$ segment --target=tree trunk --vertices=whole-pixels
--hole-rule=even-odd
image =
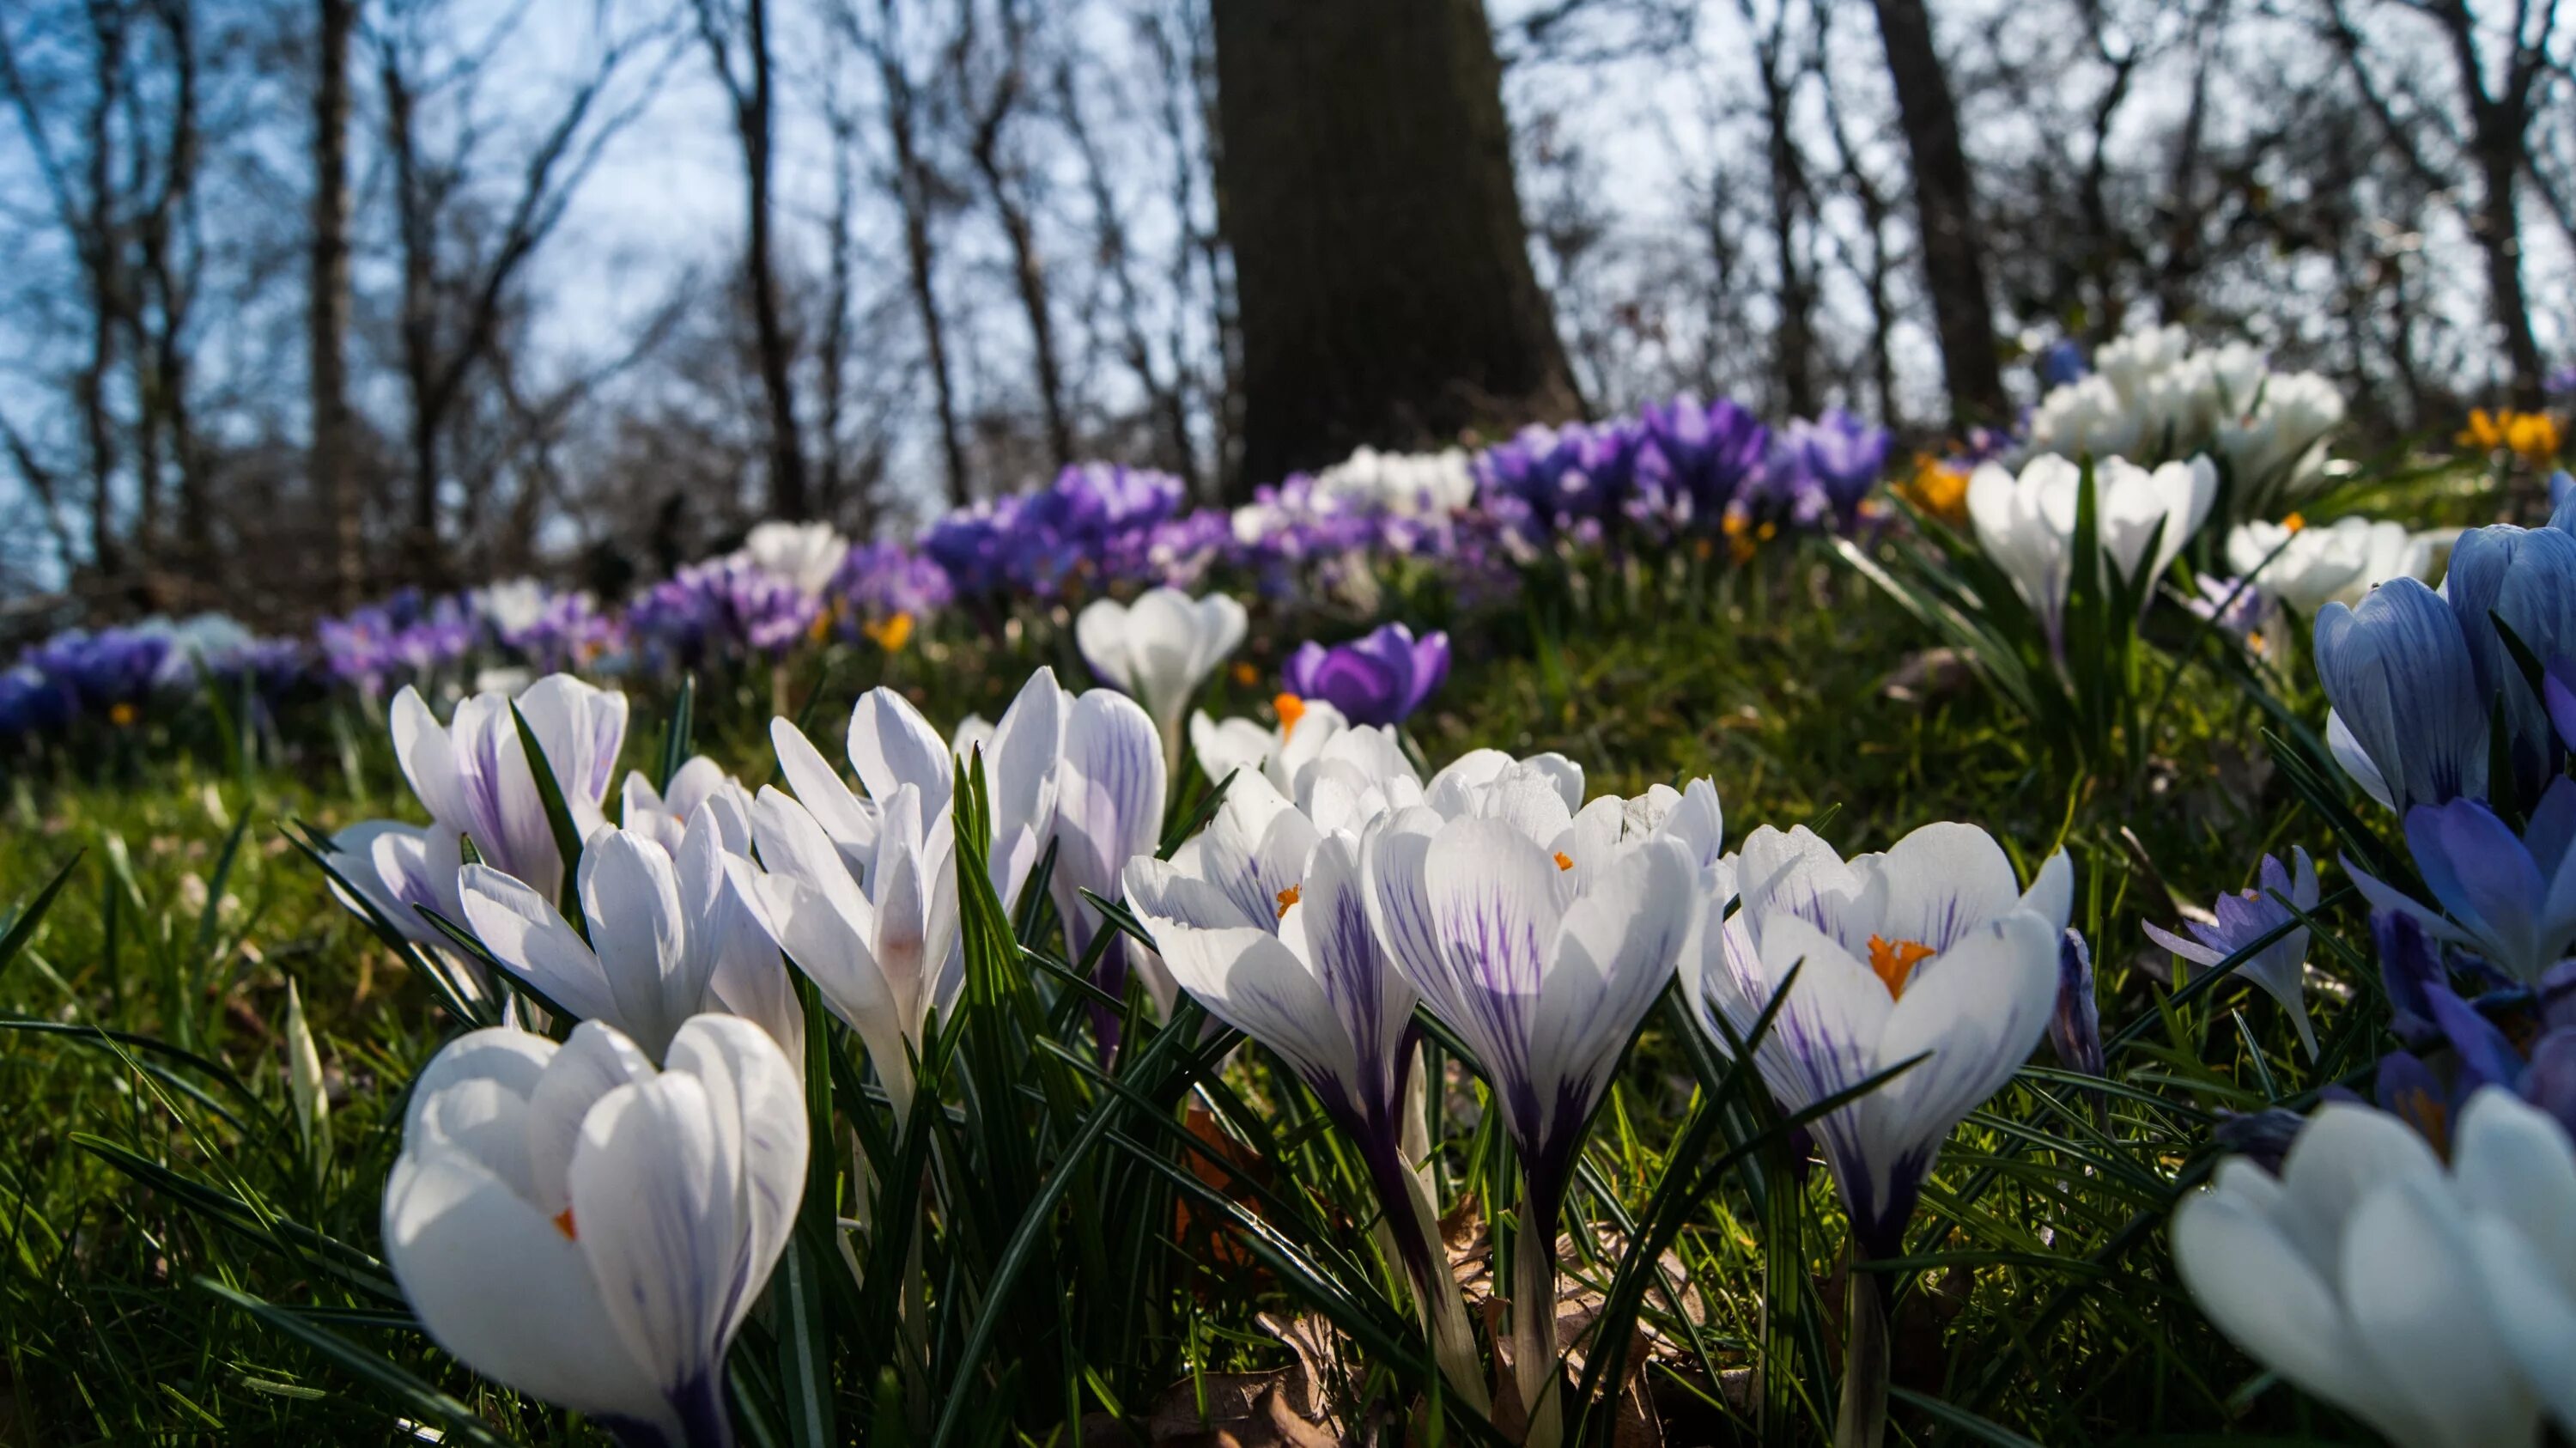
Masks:
[[[1756,46],[1767,140],[1770,216],[1779,271],[1778,296],[1779,315],[1774,334],[1774,360],[1781,405],[1790,415],[1804,417],[1815,414],[1814,317],[1817,303],[1813,248],[1800,245],[1799,220],[1813,208],[1804,157],[1792,128],[1797,71],[1782,72],[1785,14]],[[1743,9],[1748,26],[1755,21],[1749,4]]]
[[[751,294],[762,384],[769,405],[771,456],[768,507],[772,517],[800,521],[811,513],[792,376],[793,344],[782,316],[773,259],[771,183],[774,118],[771,59],[766,0],[748,0],[746,38],[751,86],[747,102],[736,109],[745,162],[747,217],[747,281]]]
[[[1972,180],[1948,78],[1934,46],[1924,0],[1873,0],[1912,165],[1926,287],[1932,302],[1954,421],[2001,423],[2009,414],[1994,343],[1995,328],[1974,215]]]
[[[2511,374],[2511,397],[2515,408],[2538,411],[2543,405],[2543,367],[2532,328],[2521,269],[2519,226],[2515,202],[2515,182],[2522,163],[2522,136],[2518,130],[2507,131],[2503,122],[2486,123],[2482,117],[2476,148],[2483,193],[2472,223],[2483,253],[2493,322],[2500,331]]]
[[[1360,444],[1416,448],[1450,441],[1462,428],[1571,417],[1580,407],[1565,355],[1529,260],[1492,37],[1481,0],[1214,0],[1221,222],[1232,250],[1243,350],[1242,478],[1261,481],[1335,461]]]
[[[878,66],[893,163],[892,187],[901,217],[909,292],[923,336],[946,475],[947,499],[952,506],[965,507],[972,502],[972,490],[949,356],[947,335],[936,288],[936,254],[931,229],[934,174],[919,145],[916,94],[903,60],[891,43],[892,0],[879,0],[888,33],[871,44]]]
[[[358,0],[317,0],[317,65],[311,158],[314,184],[308,264],[308,376],[311,443],[308,466],[327,529],[330,589],[333,606],[345,610],[359,603],[363,580],[360,513],[356,493],[347,382],[346,344],[352,307],[350,262],[347,134],[350,106],[348,71],[350,45],[358,16]]]

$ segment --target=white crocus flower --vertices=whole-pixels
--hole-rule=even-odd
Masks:
[[[2230,533],[2226,547],[2229,565],[2265,593],[2303,614],[2312,615],[2330,601],[2356,606],[2373,587],[2397,577],[2427,578],[2433,561],[2433,547],[2395,521],[2348,517],[2329,525],[2307,526],[2259,521],[2240,525]]]
[[[532,578],[521,577],[492,584],[473,592],[469,598],[476,613],[503,637],[518,634],[533,627],[543,619],[550,593],[544,585]]]
[[[2234,506],[2238,516],[2260,515],[2314,493],[2325,477],[2327,439],[2345,418],[2346,402],[2332,382],[2317,373],[2307,372],[2238,380],[2214,428],[2212,446],[2228,460],[2236,494]]]
[[[1979,466],[1971,476],[1966,503],[1979,545],[2010,579],[2015,589],[2040,620],[2053,646],[2061,640],[2063,613],[2072,578],[2074,538],[2084,474],[2079,464],[2052,453],[2031,459],[2017,476],[1994,462]],[[2117,457],[2103,457],[2094,464],[2096,535],[2106,562],[2115,573],[2133,582],[2162,576],[2206,518],[2216,494],[2216,471],[2206,458],[2168,463],[2150,471]]]
[[[1462,1299],[1448,1270],[1435,1206],[1407,1150],[1408,1109],[1419,1061],[1414,1013],[1419,993],[1391,963],[1370,929],[1360,877],[1358,835],[1321,829],[1257,773],[1238,776],[1206,830],[1182,845],[1169,863],[1143,855],[1125,866],[1126,898],[1148,928],[1171,976],[1215,1017],[1273,1050],[1308,1087],[1359,1152],[1449,1382],[1482,1412],[1488,1409]]]
[[[831,839],[854,874],[863,877],[876,854],[879,804],[907,784],[920,795],[925,826],[950,810],[956,758],[981,748],[989,801],[991,880],[1006,909],[1016,911],[1019,893],[1044,851],[1053,826],[1057,780],[1071,698],[1056,682],[1051,668],[1036,670],[995,727],[972,717],[946,742],[909,701],[888,688],[872,689],[856,703],[848,733],[847,753],[867,796],[855,794],[832,765],[788,719],[773,719],[771,734],[783,775],[799,801]]]
[[[925,1053],[930,1015],[951,1013],[964,984],[950,810],[925,823],[921,792],[906,782],[882,802],[872,859],[856,870],[807,807],[773,788],[763,788],[754,810],[754,832],[766,870],[753,878],[772,937],[816,985],[826,1005],[860,1034],[901,1120],[908,1116],[914,1089],[913,1061]]]
[[[757,569],[792,586],[807,598],[820,597],[849,555],[850,543],[827,524],[817,522],[803,524],[773,521],[754,526],[747,537],[742,552]]]
[[[2393,1115],[2356,1104],[2327,1103],[2300,1130],[2276,1177],[2244,1157],[2221,1162],[2211,1187],[2182,1203],[2171,1226],[2174,1258],[2186,1287],[2223,1334],[2291,1383],[2362,1418],[2401,1448],[2476,1448],[2536,1442],[2540,1401],[2566,1415],[2576,1391],[2570,1284],[2576,1284],[2576,1169],[2557,1123],[2498,1088],[2487,1088],[2463,1110],[2449,1170],[2417,1133]]]
[[[739,855],[749,853],[751,793],[707,756],[694,756],[675,772],[666,791],[656,789],[640,771],[629,771],[621,791],[621,828],[647,834],[674,856],[679,852],[688,822],[702,804],[711,808],[726,851]]]
[[[782,964],[748,898],[749,861],[727,850],[713,805],[703,803],[689,821],[676,857],[645,832],[602,829],[584,847],[575,883],[588,939],[559,914],[554,899],[491,866],[467,865],[459,875],[464,920],[496,959],[575,1018],[612,1025],[657,1060],[684,1021],[703,1012],[720,1011],[753,1019],[790,1051],[802,1052],[803,1022]]]
[[[563,1045],[509,1027],[473,1031],[444,1047],[415,1082],[381,1214],[386,1261],[426,1332],[441,1346],[482,1375],[594,1419],[628,1441],[707,1448],[733,1442],[725,1404],[725,1354],[779,1259],[804,1188],[810,1143],[798,1072],[767,1034],[740,1019],[703,1015],[678,1029],[660,1072],[634,1044],[601,1023],[582,1023]]]
[[[1412,772],[1390,727],[1355,726],[1329,701],[1282,694],[1274,701],[1282,722],[1274,728],[1240,716],[1217,722],[1200,710],[1190,720],[1192,748],[1202,771],[1212,783],[1237,770],[1262,773],[1281,794],[1298,796],[1301,777],[1311,764],[1340,748],[1363,748],[1378,757],[1380,740],[1408,777]],[[1353,736],[1366,736],[1365,744],[1345,744]]]
[[[459,703],[452,724],[442,727],[416,689],[406,685],[391,702],[391,733],[396,756],[416,796],[433,817],[427,828],[391,821],[366,821],[338,833],[328,859],[396,930],[443,949],[445,938],[413,908],[425,904],[455,922],[463,917],[457,882],[462,856],[459,839],[471,839],[480,860],[557,899],[562,885],[563,861],[512,715],[513,703],[525,717],[560,788],[577,832],[585,838],[606,823],[601,807],[623,739],[629,710],[625,698],[559,673],[540,680],[513,699],[500,693],[478,694]]]
[[[1726,1051],[1730,1032],[1744,1040],[1793,968],[1798,972],[1769,1031],[1755,1047],[1755,1065],[1784,1110],[1797,1112],[1928,1052],[1927,1058],[1813,1124],[1865,1256],[1897,1257],[1918,1193],[1950,1131],[2017,1071],[2047,1027],[2058,989],[2058,951],[2072,903],[2072,869],[2062,851],[2048,859],[2025,894],[2001,848],[1980,828],[1946,822],[1917,829],[1887,852],[1844,859],[1803,826],[1785,834],[1767,827],[1749,837],[1731,873],[1723,863],[1702,874],[1711,905],[1681,969],[1683,989],[1707,1033]],[[1740,892],[1741,907],[1720,925],[1717,915],[1730,888]]]
[[[1143,594],[1131,605],[1104,598],[1087,605],[1075,620],[1076,641],[1098,678],[1143,703],[1165,745],[1167,766],[1178,764],[1182,721],[1192,696],[1225,659],[1242,644],[1248,625],[1241,603],[1219,592],[1195,599],[1175,589],[1160,586]]]
[[[1587,1125],[1633,1032],[1666,985],[1698,909],[1690,886],[1715,792],[1695,783],[1691,808],[1606,799],[1576,815],[1581,770],[1553,755],[1520,762],[1482,750],[1445,770],[1426,788],[1427,803],[1381,817],[1368,826],[1362,850],[1367,909],[1378,941],[1430,1010],[1468,1046],[1485,1072],[1526,1179],[1512,1302],[1528,1307],[1554,1303],[1558,1217]],[[1556,1423],[1551,1398],[1558,1354],[1552,1309],[1515,1311],[1515,1379],[1536,1425]]]

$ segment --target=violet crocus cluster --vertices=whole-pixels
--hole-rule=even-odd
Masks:
[[[1179,478],[1152,470],[1094,463],[1066,467],[1047,487],[955,510],[935,522],[919,537],[920,550],[946,572],[958,594],[987,595],[1018,592],[1056,598],[1085,577],[1096,583],[1132,575],[1128,570],[1148,565],[1160,542],[1167,549],[1192,540],[1172,537],[1165,526],[1179,520],[1187,491]]]
[[[246,687],[253,708],[269,709],[304,683],[309,671],[304,647],[291,640],[263,638],[221,614],[207,614],[176,622],[160,618],[100,630],[68,629],[24,651],[16,664],[0,674],[0,737],[21,738],[67,729],[86,719],[121,728],[138,722],[157,704],[193,697],[202,685],[212,684],[237,701]]]
[[[380,701],[407,684],[445,695],[514,672],[707,669],[786,655],[829,636],[894,648],[942,612],[965,602],[987,621],[1025,600],[1082,602],[1167,587],[1202,593],[1212,584],[1298,608],[1329,599],[1344,610],[1378,608],[1389,570],[1434,574],[1456,607],[1471,611],[1510,597],[1540,544],[1646,546],[1719,531],[1747,535],[1853,528],[1888,459],[1890,434],[1838,410],[1773,427],[1736,402],[1684,395],[1610,422],[1531,428],[1483,451],[1385,455],[1365,448],[1333,467],[1257,487],[1241,506],[1191,508],[1187,484],[1169,473],[1099,462],[1069,466],[1034,491],[979,502],[938,516],[913,539],[847,544],[824,525],[765,524],[742,549],[681,568],[622,603],[524,577],[445,596],[410,588],[318,623],[309,643],[267,639],[207,661],[219,676],[253,676],[266,700],[314,678]],[[142,697],[171,646],[157,635],[73,630],[46,641],[0,678],[0,734],[45,735]],[[1438,680],[1428,656],[1402,673],[1379,635],[1292,665],[1292,685],[1335,700],[1355,722],[1401,719]]]
[[[402,683],[419,681],[462,663],[474,646],[478,630],[467,602],[454,596],[431,597],[409,587],[378,603],[365,605],[341,617],[323,619],[317,626],[316,641],[333,676],[373,698]]]
[[[1704,404],[1687,394],[1647,408],[1639,418],[1559,427],[1534,426],[1478,456],[1474,466],[1484,508],[1514,525],[1526,540],[1562,536],[1588,546],[1622,523],[1649,534],[1707,532],[1767,524],[1779,529],[1848,531],[1859,523],[1862,502],[1883,476],[1893,435],[1839,409],[1773,429],[1727,398]]]
[[[734,555],[686,567],[649,589],[628,608],[627,629],[637,648],[658,661],[693,668],[748,655],[782,656],[810,637],[824,617],[824,600]]]

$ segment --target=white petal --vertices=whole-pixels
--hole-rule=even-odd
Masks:
[[[771,722],[771,737],[781,771],[798,800],[840,848],[863,857],[874,849],[875,819],[816,748],[790,721],[779,717]]]
[[[438,722],[416,688],[406,685],[394,698],[389,711],[392,742],[398,760],[416,796],[435,818],[454,830],[463,831],[471,820],[458,779],[458,770],[449,733]]]
[[[1176,982],[1204,1004],[1212,1014],[1275,1051],[1318,1090],[1354,1090],[1359,1070],[1353,1046],[1315,977],[1277,936],[1256,926],[1205,931],[1170,918],[1147,917],[1146,925]]]
[[[1131,692],[1136,686],[1135,673],[1128,645],[1128,608],[1114,599],[1103,598],[1089,603],[1075,618],[1076,646],[1101,682]]]
[[[2017,908],[2037,915],[2061,932],[2067,928],[2072,914],[2074,882],[2072,864],[2062,848],[2048,858],[2018,902]],[[2313,887],[2312,868],[2309,878]]]
[[[765,786],[753,806],[753,831],[763,866],[772,875],[792,882],[831,906],[861,938],[873,939],[873,910],[844,856],[811,813],[794,800]]]
[[[442,1092],[468,1081],[489,1081],[524,1101],[533,1091],[546,1066],[560,1048],[557,1043],[534,1033],[507,1027],[487,1027],[461,1035],[437,1052],[414,1080],[406,1108],[405,1138],[420,1134],[422,1113]]]
[[[1876,862],[1886,882],[1886,906],[1877,931],[1891,941],[1911,941],[1943,952],[1975,926],[2016,909],[2020,894],[2009,859],[1988,832],[1969,824],[1944,822],[1923,826],[1900,840]]]
[[[1056,807],[1057,860],[1053,880],[1059,909],[1082,945],[1088,942],[1095,914],[1076,892],[1087,889],[1107,897],[1117,889],[1120,872],[1132,856],[1156,852],[1167,787],[1160,736],[1142,708],[1125,696],[1097,689],[1079,697],[1068,719]]]
[[[738,1300],[758,1286],[748,1279],[749,1222],[740,1202],[739,1124],[719,1122],[706,1085],[692,1074],[671,1070],[650,1083],[622,1087],[605,1097],[589,1112],[569,1171],[570,1194],[580,1250],[588,1260],[619,1340],[669,1398],[720,1370],[724,1331]]]
[[[2576,1160],[2567,1133],[2553,1117],[2502,1087],[2488,1085],[2476,1092],[2459,1117],[2452,1154],[2454,1179],[2464,1204],[2474,1211],[2503,1220],[2530,1243],[2534,1269],[2545,1271],[2553,1263],[2576,1269]],[[2569,1359],[2569,1371],[2576,1374],[2576,1359]]]
[[[707,1086],[718,1124],[739,1134],[742,1204],[749,1231],[748,1253],[752,1290],[738,1298],[724,1330],[728,1335],[738,1326],[783,1249],[806,1185],[810,1142],[802,1075],[767,1033],[748,1022],[722,1015],[701,1015],[685,1025],[672,1043],[671,1070],[693,1073]]]
[[[582,1019],[604,1019],[616,1024],[623,1010],[595,954],[558,912],[555,904],[523,882],[482,864],[465,865],[459,879],[466,922],[489,952],[564,1009]]]
[[[935,814],[947,801],[953,767],[948,744],[909,701],[889,688],[878,687],[861,696],[854,709],[848,736],[849,756],[868,795],[882,804],[902,785],[911,784],[921,793],[925,814]]]
[[[2310,1262],[2322,1272],[2335,1271],[2343,1256],[2343,1230],[2361,1202],[2382,1185],[2402,1180],[2439,1181],[2442,1166],[2423,1138],[2393,1115],[2358,1105],[2331,1101],[2318,1108],[2298,1134],[2284,1160],[2281,1173],[2283,1227]]]
[[[713,959],[692,959],[671,859],[655,844],[638,834],[610,830],[593,839],[580,856],[578,889],[597,960],[618,1008],[616,1023],[649,1055],[658,1060],[681,1023],[698,1008]]]
[[[1430,842],[1444,821],[1430,806],[1418,806],[1374,821],[1363,836],[1361,858],[1364,897],[1372,929],[1396,969],[1433,1003],[1434,1012],[1448,1019],[1458,1008],[1441,958],[1425,873]]]
[[[1672,978],[1681,947],[1692,926],[1696,904],[1689,859],[1680,844],[1653,839],[1601,871],[1596,884],[1568,907],[1551,948],[1551,957],[1531,1049],[1531,1071],[1544,1095],[1588,1116],[1637,1027]]]
[[[2170,1231],[2176,1268],[2200,1308],[2231,1342],[2305,1391],[2386,1426],[2395,1404],[2372,1374],[2331,1283],[2294,1248],[2270,1212],[2231,1191],[2230,1177],[2262,1171],[2246,1161],[2223,1162],[2215,1189],[2190,1196],[2177,1211]]]
[[[2060,931],[2036,915],[2015,911],[1972,929],[1946,952],[1919,964],[1889,1013],[1878,1047],[1877,1069],[1886,1069],[1924,1052],[1931,1054],[1876,1093],[1879,1119],[1897,1149],[1931,1154],[1963,1118],[2008,1082],[2043,1036],[2055,1003]]]
[[[583,1122],[592,1106],[618,1086],[653,1080],[657,1073],[651,1061],[626,1034],[595,1020],[576,1025],[559,1051],[554,1053],[530,1092],[523,1126],[530,1165],[528,1185],[531,1203],[550,1219],[569,1207],[568,1172]]]
[[[1192,714],[1189,727],[1193,751],[1200,768],[1210,781],[1224,780],[1233,771],[1258,772],[1263,761],[1279,751],[1276,732],[1246,718],[1230,718],[1217,724],[1203,710]]]
[[[2576,1294],[2569,1293],[2563,1273],[2564,1265],[2545,1262],[2529,1239],[2501,1219],[2490,1215],[2466,1224],[2468,1245],[2499,1336],[2524,1373],[2530,1385],[2562,1428],[2576,1429]]]
[[[2454,1207],[2437,1182],[2404,1181],[2373,1191],[2361,1202],[2345,1232],[2343,1283],[2345,1305],[2381,1390],[2403,1415],[2377,1422],[2393,1437],[2451,1448],[2533,1443],[2538,1409],[2486,1307]],[[2422,1422],[2421,1436],[2407,1424]]]
[[[1529,1081],[1529,1040],[1544,983],[1547,961],[1562,922],[1554,897],[1559,866],[1526,836],[1501,821],[1472,818],[1448,823],[1431,839],[1423,866],[1425,896],[1439,951],[1440,989],[1423,982],[1425,998],[1478,1053],[1486,1070],[1509,1097],[1511,1087]],[[1533,1133],[1541,1123],[1527,1122],[1520,1125]]]
[[[453,1151],[405,1152],[388,1177],[381,1217],[386,1259],[412,1308],[433,1340],[477,1372],[535,1396],[594,1416],[616,1416],[664,1426],[675,1442],[677,1430],[652,1375],[624,1350],[583,1253],[548,1217],[474,1162]]]

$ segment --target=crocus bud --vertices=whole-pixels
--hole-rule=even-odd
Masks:
[[[2059,990],[2047,1033],[2057,1058],[2066,1069],[2098,1077],[2108,1074],[2100,1030],[2090,950],[2080,932],[2070,927],[2064,931],[2060,943],[2058,972]]]

